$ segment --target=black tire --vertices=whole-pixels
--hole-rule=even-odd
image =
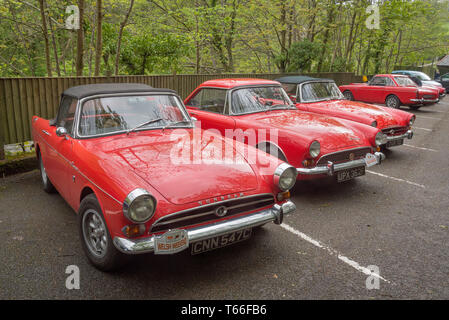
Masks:
[[[412,110],[417,110],[422,107],[420,106],[410,106],[408,107]]]
[[[37,155],[39,164],[39,168],[41,175],[41,179],[44,191],[45,191],[48,193],[55,193],[56,191],[55,187],[54,186],[47,175],[46,172],[43,162],[42,157],[40,152],[39,151]]]
[[[350,92],[352,91],[346,90],[343,93],[344,97],[348,100],[350,101],[354,101],[354,97],[352,93]]]
[[[129,259],[129,257],[116,249],[114,245],[106,224],[102,211],[97,199],[94,194],[88,194],[82,201],[78,213],[78,225],[80,238],[83,249],[90,263],[98,269],[104,271],[111,271],[116,270],[124,266]],[[101,246],[100,250],[96,250],[94,246]],[[93,240],[94,236],[98,240],[96,244]],[[95,225],[97,228],[92,227],[91,223]],[[99,224],[95,224],[97,220]]]
[[[395,109],[399,109],[401,103],[398,97],[394,95],[388,95],[385,101],[386,106]]]

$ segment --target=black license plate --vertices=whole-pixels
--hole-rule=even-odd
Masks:
[[[400,139],[396,140],[388,141],[386,145],[388,147],[392,147],[402,145],[404,143],[404,139]]]
[[[251,237],[252,229],[245,229],[226,234],[207,239],[191,243],[191,255],[199,254],[204,252],[213,250],[233,244],[247,239]]]
[[[352,179],[356,177],[365,175],[365,168],[363,165],[362,167],[358,167],[344,170],[340,171],[337,172],[337,181],[340,182],[347,181]]]

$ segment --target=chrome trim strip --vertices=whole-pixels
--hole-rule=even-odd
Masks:
[[[328,162],[328,165],[324,166],[318,166],[310,169],[306,168],[297,168],[298,174],[309,175],[326,174],[330,175],[334,175],[335,172],[343,170],[362,166],[366,167],[366,163],[364,158],[360,159],[338,164],[333,164],[332,162]],[[379,152],[375,152],[374,154],[377,160],[378,165],[385,157],[384,153]]]
[[[52,136],[51,135],[48,131],[44,130],[41,131],[48,136]]]
[[[412,139],[413,135],[413,131],[412,130],[408,130],[407,132],[401,135],[395,136],[388,136],[387,134],[387,141],[391,141],[403,139]]]
[[[229,199],[211,203],[211,204],[202,205],[194,207],[184,210],[172,213],[168,215],[161,217],[152,224],[152,228],[158,225],[161,225],[160,221],[164,219],[170,219],[170,217],[185,213],[202,208],[212,207],[213,206],[223,204],[237,199],[241,200],[242,199],[250,199],[259,196],[272,196],[274,201],[274,195],[269,193],[264,193],[262,194],[257,194],[248,196]]]
[[[269,222],[281,223],[283,215],[293,212],[296,208],[293,202],[289,201],[281,205],[275,205],[271,208],[260,211],[241,217],[233,218],[226,220],[187,230],[187,236],[190,243],[233,232],[262,225]],[[152,252],[154,251],[155,235],[146,238],[133,240],[120,237],[116,237],[112,240],[116,248],[123,253],[128,254],[138,254]]]

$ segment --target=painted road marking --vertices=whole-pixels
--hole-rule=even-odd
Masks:
[[[379,173],[368,170],[365,171],[367,172],[376,175],[378,175],[382,177],[388,178],[399,182],[404,182],[409,184],[412,185],[422,188],[426,188],[424,185],[413,182],[407,180],[394,177],[393,177]]]
[[[369,276],[374,276],[388,283],[392,283],[386,279],[382,277],[378,274],[373,272],[369,269],[360,265],[360,264],[355,261],[344,256],[334,249],[325,245],[318,241],[313,239],[305,234],[295,229],[288,224],[282,223],[280,226],[286,230],[294,234],[304,240],[323,250],[327,251],[330,255],[335,256],[340,260],[344,262],[359,271]]]
[[[424,116],[418,115],[414,115],[418,118],[422,118],[436,120],[444,120],[440,118],[439,118]]]
[[[425,128],[413,126],[412,128],[414,129],[418,129],[427,131],[431,132],[434,130]]]
[[[405,146],[412,148],[414,148],[422,150],[434,152],[438,152],[438,150],[433,149],[429,148],[419,147],[407,144],[402,144]]]

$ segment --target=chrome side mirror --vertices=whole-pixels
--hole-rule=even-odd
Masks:
[[[66,136],[68,133],[66,128],[64,127],[58,127],[56,130],[56,135],[60,137]]]

